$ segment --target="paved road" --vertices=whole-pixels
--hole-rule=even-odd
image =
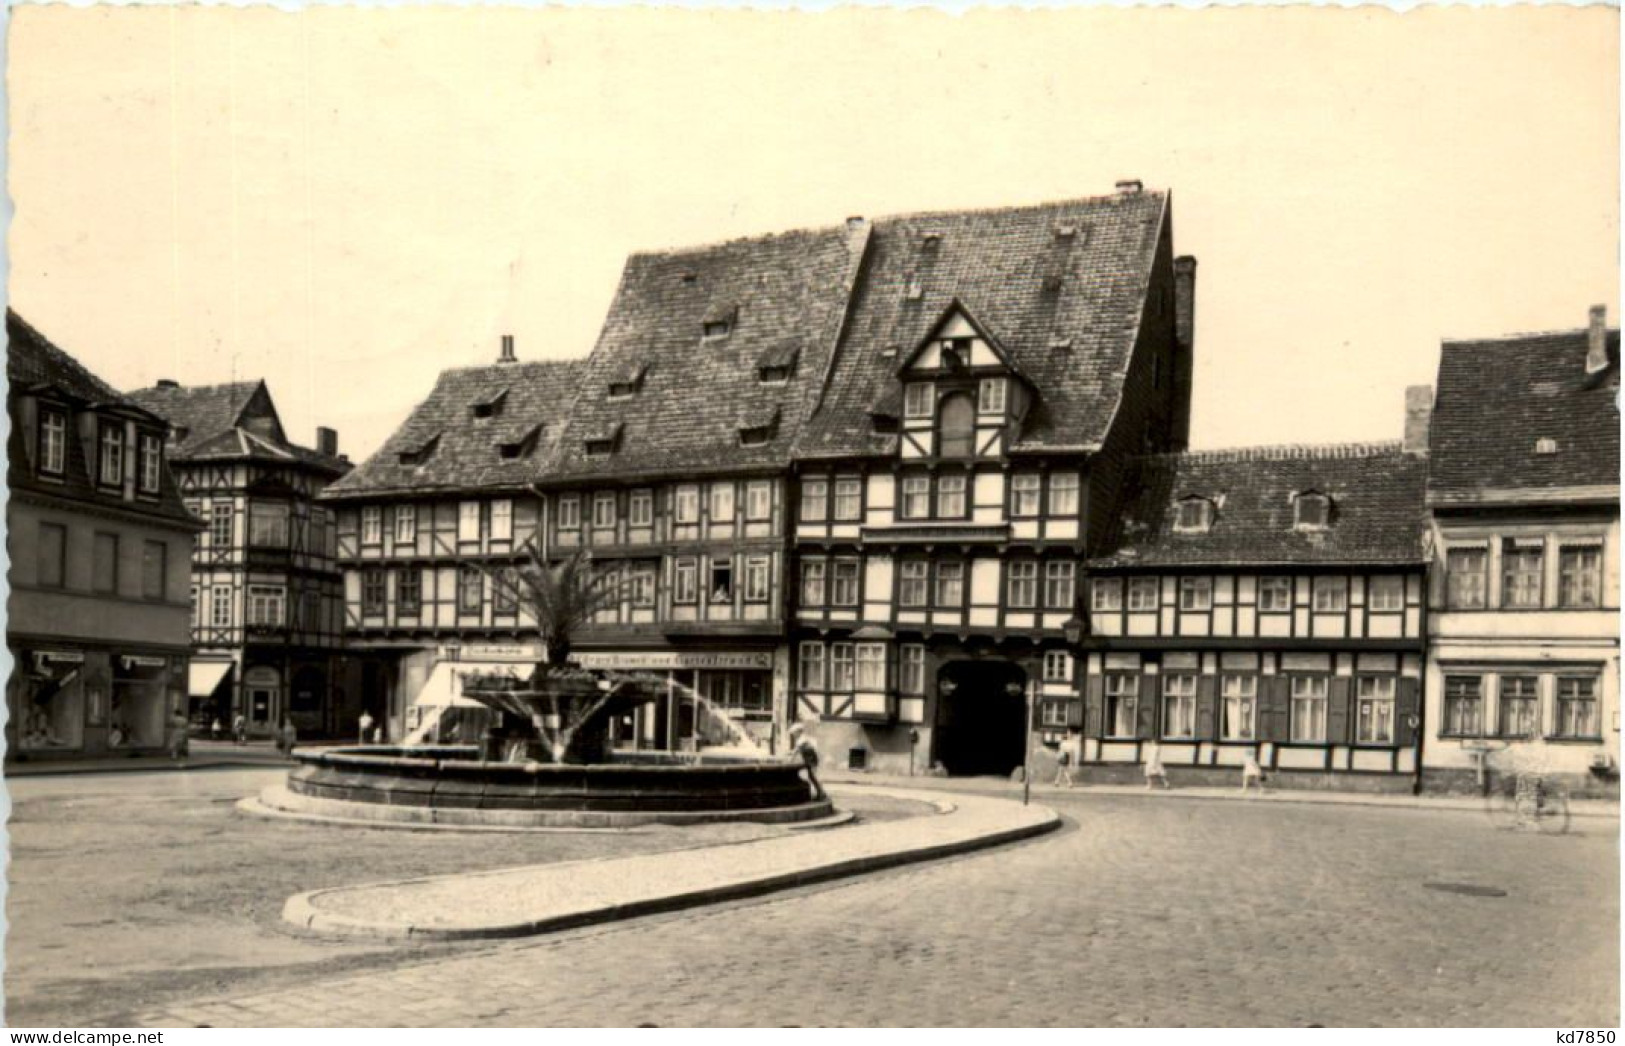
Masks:
[[[1019,846],[758,901],[640,920],[537,940],[472,948],[437,959],[132,1016],[146,1024],[189,1025],[904,1025],[1492,1025],[1594,1027],[1619,1024],[1618,835],[1608,821],[1580,822],[1584,834],[1553,838],[1497,832],[1481,816],[1465,813],[1080,796],[1055,801],[1077,824],[1064,833]],[[1439,891],[1427,882],[1493,888],[1506,896]]]

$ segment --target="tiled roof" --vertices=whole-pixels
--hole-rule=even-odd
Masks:
[[[432,392],[371,458],[325,490],[324,497],[365,497],[383,494],[485,488],[521,490],[542,476],[583,368],[582,361],[539,361],[488,365],[450,369],[441,374]],[[499,412],[487,417],[476,417],[475,405],[493,404],[504,390]],[[401,454],[422,453],[427,447],[430,453],[418,464],[402,463]],[[516,456],[503,457],[502,445],[513,446]]]
[[[789,462],[794,439],[813,404],[846,308],[867,228],[864,224],[743,239],[704,247],[633,255],[628,261],[595,349],[582,368],[579,395],[547,477],[556,480],[657,473],[781,468]],[[739,421],[773,416],[779,419],[768,440],[742,446]],[[616,449],[611,454],[589,455],[585,442],[618,430]],[[788,366],[794,362],[788,381],[761,381],[762,366]],[[642,382],[631,395],[610,396],[610,385],[638,380]],[[727,324],[726,332],[705,336],[708,325]]]
[[[1619,331],[1606,331],[1609,368],[1595,375],[1586,374],[1587,330],[1468,341],[1447,341],[1443,344],[1430,437],[1431,468],[1428,495],[1434,501],[1505,497],[1510,492],[1533,493],[1585,487],[1612,487],[1616,498],[1620,474]],[[1537,453],[1539,440],[1552,440],[1556,452]]]
[[[1258,447],[1147,456],[1138,460],[1139,484],[1129,495],[1108,546],[1112,551],[1092,562],[1103,567],[1205,565],[1410,565],[1423,563],[1425,455],[1404,453],[1397,442],[1316,446]],[[1297,529],[1295,497],[1310,492],[1330,498],[1330,523],[1322,530]],[[1189,533],[1174,530],[1180,501],[1190,497],[1205,498],[1214,505],[1212,523],[1205,532]]]
[[[7,309],[7,375],[10,385],[8,408],[24,393],[54,395],[81,409],[94,409],[145,423],[155,430],[163,429],[163,420],[98,378],[14,312]],[[33,491],[186,524],[195,524],[194,518],[186,510],[167,468],[162,471],[158,500],[125,500],[120,493],[106,491],[92,481],[86,449],[70,419],[64,473],[60,480],[39,477],[27,453],[24,431],[14,411],[8,439],[8,484],[14,491]]]
[[[825,400],[798,442],[797,456],[820,457],[893,453],[898,436],[874,433],[870,412],[888,385],[896,384],[895,369],[918,346],[955,298],[994,337],[1041,394],[1014,448],[1018,450],[1077,449],[1100,444],[1114,414],[1136,336],[1158,244],[1166,224],[1169,200],[1166,192],[1140,191],[1034,206],[886,218],[875,221],[865,272]]]
[[[172,460],[185,460],[201,447],[237,426],[241,415],[263,383],[257,380],[204,386],[160,386],[130,391],[127,396],[167,420],[177,429],[178,442],[172,446]]]

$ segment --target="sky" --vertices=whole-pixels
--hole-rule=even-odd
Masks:
[[[1172,191],[1175,250],[1198,257],[1193,447],[1399,438],[1405,386],[1433,381],[1440,339],[1580,327],[1595,302],[1618,324],[1618,11],[1610,6],[1420,10],[1275,8],[769,12],[676,9],[320,8],[291,13],[267,9],[14,7],[9,46],[10,305],[116,387],[267,379],[291,438],[309,443],[328,424],[357,460],[374,451],[448,367],[496,360],[500,334],[513,333],[521,359],[563,358],[590,352],[628,253],[910,211],[1013,205],[1107,193],[1124,177]]]

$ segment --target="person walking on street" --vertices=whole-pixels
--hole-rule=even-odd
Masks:
[[[366,744],[369,740],[374,723],[373,718],[368,711],[363,710],[359,719],[359,743]]]
[[[1072,787],[1074,783],[1071,770],[1078,756],[1078,743],[1075,735],[1070,734],[1060,743],[1057,755],[1057,771],[1053,784],[1057,787]]]
[[[1248,792],[1250,785],[1256,783],[1259,791],[1263,791],[1264,776],[1255,754],[1250,751],[1246,755],[1242,770],[1242,779],[1241,790],[1244,794]]]
[[[1171,787],[1161,758],[1160,745],[1153,742],[1148,749],[1145,756],[1144,773],[1147,790],[1151,790],[1155,782],[1160,782],[1163,788],[1167,790]]]
[[[211,740],[217,741],[220,739],[222,731],[222,725],[218,715],[212,719],[210,730],[211,736]]]
[[[233,724],[233,730],[234,740],[237,745],[245,745],[247,742],[247,727],[245,717],[240,712],[234,717]]]
[[[171,734],[169,752],[171,760],[178,763],[183,763],[189,757],[189,741],[188,737],[189,723],[187,718],[178,708],[171,716]]]
[[[284,757],[292,759],[297,740],[297,730],[290,717],[285,717],[278,732],[277,745],[279,751]]]

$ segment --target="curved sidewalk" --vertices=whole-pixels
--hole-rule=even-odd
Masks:
[[[1052,831],[1062,822],[1054,810],[991,797],[925,793],[886,788],[876,792],[933,805],[936,815],[792,834],[744,843],[610,859],[573,862],[319,890],[290,897],[283,911],[284,919],[316,932],[389,938],[436,939],[500,938],[535,934],[755,895],[992,846]]]

